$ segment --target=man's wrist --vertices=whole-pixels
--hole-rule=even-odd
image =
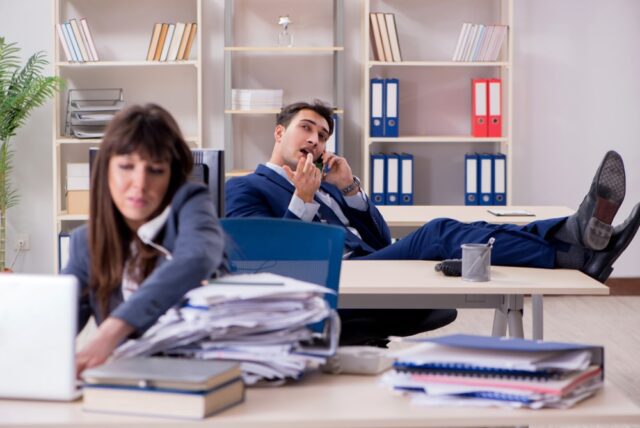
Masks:
[[[360,191],[360,185],[361,185],[360,181],[358,177],[354,175],[351,183],[348,185],[339,189],[344,196],[352,196],[356,194]]]

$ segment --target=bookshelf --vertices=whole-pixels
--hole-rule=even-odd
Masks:
[[[442,0],[426,0],[419,2],[408,2],[400,0],[364,0],[362,21],[363,107],[363,134],[362,155],[363,183],[368,192],[371,188],[371,171],[370,154],[375,153],[407,152],[414,155],[413,178],[414,205],[464,205],[464,154],[470,152],[500,152],[506,155],[507,204],[512,204],[512,177],[514,149],[512,125],[513,71],[513,0],[464,0],[457,2]],[[502,82],[502,137],[471,137],[471,78],[500,78]],[[509,30],[497,61],[481,62],[451,61],[463,22],[507,25]],[[370,78],[399,78],[399,137],[372,137],[370,130]],[[402,62],[375,61],[370,41],[370,20],[368,15],[372,12],[394,13],[402,56]]]
[[[290,0],[276,3],[256,0],[243,1],[225,0],[224,61],[224,138],[226,178],[243,175],[253,171],[257,164],[269,160],[273,144],[273,131],[278,108],[270,108],[246,110],[233,108],[232,89],[283,89],[283,105],[298,101],[308,101],[319,98],[333,106],[340,122],[337,135],[340,146],[343,140],[344,96],[344,67],[343,0],[299,1]],[[293,47],[278,46],[278,34],[281,28],[277,23],[280,15],[289,15],[293,22],[289,29],[294,38]],[[290,74],[300,73],[301,69],[310,75],[305,79],[289,79]]]
[[[152,102],[163,106],[173,114],[190,146],[196,148],[202,147],[202,0],[94,0],[90,1],[68,0],[52,0],[53,19],[51,29],[53,33],[54,73],[67,81],[67,89],[56,96],[53,112],[52,160],[53,164],[52,184],[54,201],[53,205],[54,239],[54,271],[58,271],[58,237],[61,232],[68,232],[88,221],[88,213],[69,213],[66,191],[67,164],[72,163],[89,163],[89,148],[100,146],[100,138],[76,138],[65,133],[68,89],[108,88],[122,88],[125,106]],[[146,61],[154,24],[164,22],[195,22],[198,28],[188,60],[179,61]],[[58,38],[56,25],[73,18],[86,18],[100,60],[93,62],[68,62]]]

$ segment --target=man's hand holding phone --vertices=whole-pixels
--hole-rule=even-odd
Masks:
[[[313,155],[309,152],[306,157],[300,158],[294,172],[286,165],[282,166],[285,172],[294,185],[295,189],[294,195],[296,195],[306,203],[310,203],[313,199],[315,193],[320,187],[323,172],[314,165]]]
[[[329,170],[323,175],[323,180],[334,185],[340,189],[342,189],[350,185],[353,181],[353,174],[351,168],[346,159],[331,152],[325,152],[322,157],[325,170]]]

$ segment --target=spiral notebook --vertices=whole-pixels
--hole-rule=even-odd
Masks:
[[[457,334],[437,338],[421,339],[405,339],[405,341],[421,344],[399,355],[393,367],[399,372],[501,378],[513,378],[537,380],[561,379],[576,371],[585,370],[592,366],[603,368],[603,348],[599,346],[554,342],[546,342],[515,338],[467,335]]]
[[[452,335],[436,338],[402,339],[418,345],[396,353],[397,360],[394,364],[394,372],[387,375],[387,382],[396,390],[416,395],[425,395],[437,400],[445,398],[471,400],[488,400],[518,403],[534,408],[555,406],[566,407],[592,394],[602,385],[604,377],[603,358],[603,348],[598,346],[568,343],[535,341],[526,339],[465,335]]]

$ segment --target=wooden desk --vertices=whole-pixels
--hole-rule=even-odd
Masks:
[[[586,424],[640,423],[640,408],[609,384],[595,396],[568,410],[523,410],[488,408],[470,408],[424,407],[412,405],[407,397],[397,396],[379,385],[377,377],[357,376],[336,376],[313,373],[305,377],[301,383],[278,388],[249,388],[244,403],[217,415],[195,423],[199,426],[209,426],[219,428],[341,428],[366,427],[381,428],[386,427],[408,428],[442,426],[468,427],[475,426],[519,426],[533,424]],[[115,426],[148,427],[182,427],[192,425],[189,421],[82,412],[80,403],[61,403],[0,400],[0,426],[47,426],[100,427],[111,428]]]
[[[339,307],[346,308],[496,308],[493,329],[493,335],[505,335],[508,329],[512,336],[523,337],[522,314],[524,295],[532,295],[533,339],[543,339],[543,295],[609,295],[608,287],[576,270],[560,269],[543,269],[495,266],[491,266],[491,282],[467,282],[458,277],[447,277],[434,270],[435,261],[386,260],[382,261],[344,260],[341,270]]]
[[[561,206],[510,206],[506,207],[470,206],[447,206],[416,205],[412,206],[377,206],[392,231],[394,237],[401,237],[418,228],[429,221],[440,217],[452,218],[464,222],[485,221],[490,223],[509,224],[526,224],[536,220],[567,216],[573,214],[574,210]],[[532,212],[536,216],[495,216],[486,211],[490,208],[501,209],[522,209]]]

